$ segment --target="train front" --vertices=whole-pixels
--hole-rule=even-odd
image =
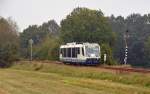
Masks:
[[[96,65],[100,63],[100,56],[101,58],[100,53],[100,46],[99,45],[95,43],[94,45],[94,43],[92,44],[85,45],[85,52],[86,60],[86,64],[91,65]]]

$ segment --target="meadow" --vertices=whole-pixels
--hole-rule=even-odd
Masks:
[[[0,75],[1,73],[0,80],[0,94],[150,94],[150,74],[132,73],[120,73],[120,72],[103,69],[93,67],[85,66],[77,66],[58,64],[47,62],[41,61],[35,61],[31,62],[27,61],[21,61],[23,62],[15,63],[12,67],[4,69],[0,69]]]

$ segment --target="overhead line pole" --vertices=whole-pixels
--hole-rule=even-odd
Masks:
[[[126,66],[127,62],[128,54],[128,49],[127,38],[129,37],[128,30],[127,30],[124,35],[125,47],[125,52],[124,63]]]

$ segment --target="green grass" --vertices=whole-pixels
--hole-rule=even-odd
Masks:
[[[122,74],[105,70],[95,68],[87,67],[81,67],[62,65],[57,64],[39,63],[35,62],[33,63],[21,62],[23,63],[16,64],[11,67],[12,68],[4,69],[0,69],[0,94],[52,94],[150,94],[150,75],[148,74],[128,73],[124,73]]]

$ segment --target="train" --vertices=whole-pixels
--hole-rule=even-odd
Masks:
[[[65,45],[61,45],[60,48],[59,53],[59,57],[60,61],[66,64],[67,63],[72,64],[76,64],[91,65],[96,65],[100,64],[101,54],[100,45],[96,43],[89,43],[87,42],[83,43],[79,43],[74,42],[70,43],[66,43]]]

